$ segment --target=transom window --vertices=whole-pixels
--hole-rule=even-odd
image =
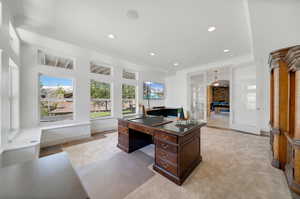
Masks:
[[[111,116],[112,107],[111,106],[111,85],[108,83],[100,82],[93,80],[91,80],[90,83],[90,92],[91,96],[90,111],[90,116],[92,119],[96,119],[97,118]]]
[[[92,62],[90,64],[90,72],[92,73],[104,75],[111,75],[111,68],[109,67],[104,66],[96,64]]]
[[[123,69],[123,74],[122,75],[124,79],[128,79],[135,80],[137,79],[136,74],[136,72],[132,72],[125,69]]]
[[[40,122],[53,122],[65,120],[73,120],[73,83],[72,79],[65,78],[53,77],[45,75],[40,75],[39,79],[40,85]]]
[[[19,54],[20,46],[20,42],[16,32],[11,22],[9,22],[9,35],[10,41],[9,39],[10,45],[11,47],[16,54]]]
[[[136,107],[136,86],[132,85],[123,84],[122,87],[122,110],[123,114],[135,114],[137,110]]]
[[[52,55],[41,50],[38,50],[38,62],[39,64],[49,66],[61,68],[72,70],[73,70],[74,66],[74,60],[68,58]]]

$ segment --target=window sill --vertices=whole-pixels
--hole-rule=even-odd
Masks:
[[[90,123],[89,121],[83,122],[77,122],[71,121],[73,122],[63,123],[49,123],[38,126],[43,130],[48,130],[60,128],[64,128],[76,126],[89,125]]]
[[[90,121],[95,121],[102,120],[115,119],[116,119],[116,118],[112,116],[108,116],[106,117],[102,117],[90,119]]]
[[[131,114],[122,114],[123,118],[124,117],[130,116],[139,115],[138,113],[133,113]]]
[[[50,126],[63,125],[73,124],[76,123],[75,120],[71,119],[73,120],[65,120],[53,122],[39,122],[39,127],[41,127],[41,128]]]

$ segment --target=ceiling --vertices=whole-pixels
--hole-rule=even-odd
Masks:
[[[17,26],[60,40],[68,42],[114,56],[139,64],[166,69],[182,68],[214,62],[251,53],[250,34],[244,1],[238,0],[166,0],[160,1],[140,0],[44,0],[10,0],[14,5],[15,22]],[[131,19],[127,14],[128,10],[137,10],[138,18],[134,18],[136,13],[131,14]],[[215,26],[217,31],[211,32],[207,31],[209,26]],[[116,39],[108,39],[107,34],[114,34]],[[223,49],[229,49],[230,53],[224,53]],[[154,52],[156,56],[150,56],[149,52]],[[178,66],[173,66],[174,62],[179,62]]]

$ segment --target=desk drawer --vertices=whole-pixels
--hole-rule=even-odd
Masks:
[[[129,143],[129,136],[125,134],[119,132],[118,135],[118,142],[123,145],[128,145]]]
[[[158,147],[156,147],[156,157],[162,159],[162,160],[166,160],[175,164],[177,164],[177,154],[172,153],[164,150]]]
[[[155,141],[156,147],[169,152],[176,153],[177,153],[177,146],[164,142],[161,141],[156,139]]]
[[[177,143],[177,136],[173,135],[163,132],[161,132],[157,131],[155,135],[157,138],[163,141],[165,140],[173,143]]]
[[[149,128],[145,127],[135,124],[129,123],[128,128],[141,132],[148,134],[153,135],[153,130]]]
[[[128,132],[128,128],[120,126],[118,128],[118,132],[124,134],[128,135],[129,133]]]
[[[156,158],[156,161],[157,165],[158,165],[169,172],[175,175],[177,175],[177,167],[159,158]]]

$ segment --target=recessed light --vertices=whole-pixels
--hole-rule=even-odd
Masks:
[[[225,53],[227,53],[231,51],[229,49],[225,49],[224,52]]]
[[[155,56],[156,54],[154,52],[150,52],[149,55],[151,56]]]
[[[109,34],[107,37],[111,39],[115,39],[115,35],[113,34]]]
[[[212,32],[216,30],[216,27],[212,26],[207,29],[209,30],[207,31]]]
[[[176,62],[172,64],[175,66],[179,66],[179,64],[180,63]]]

